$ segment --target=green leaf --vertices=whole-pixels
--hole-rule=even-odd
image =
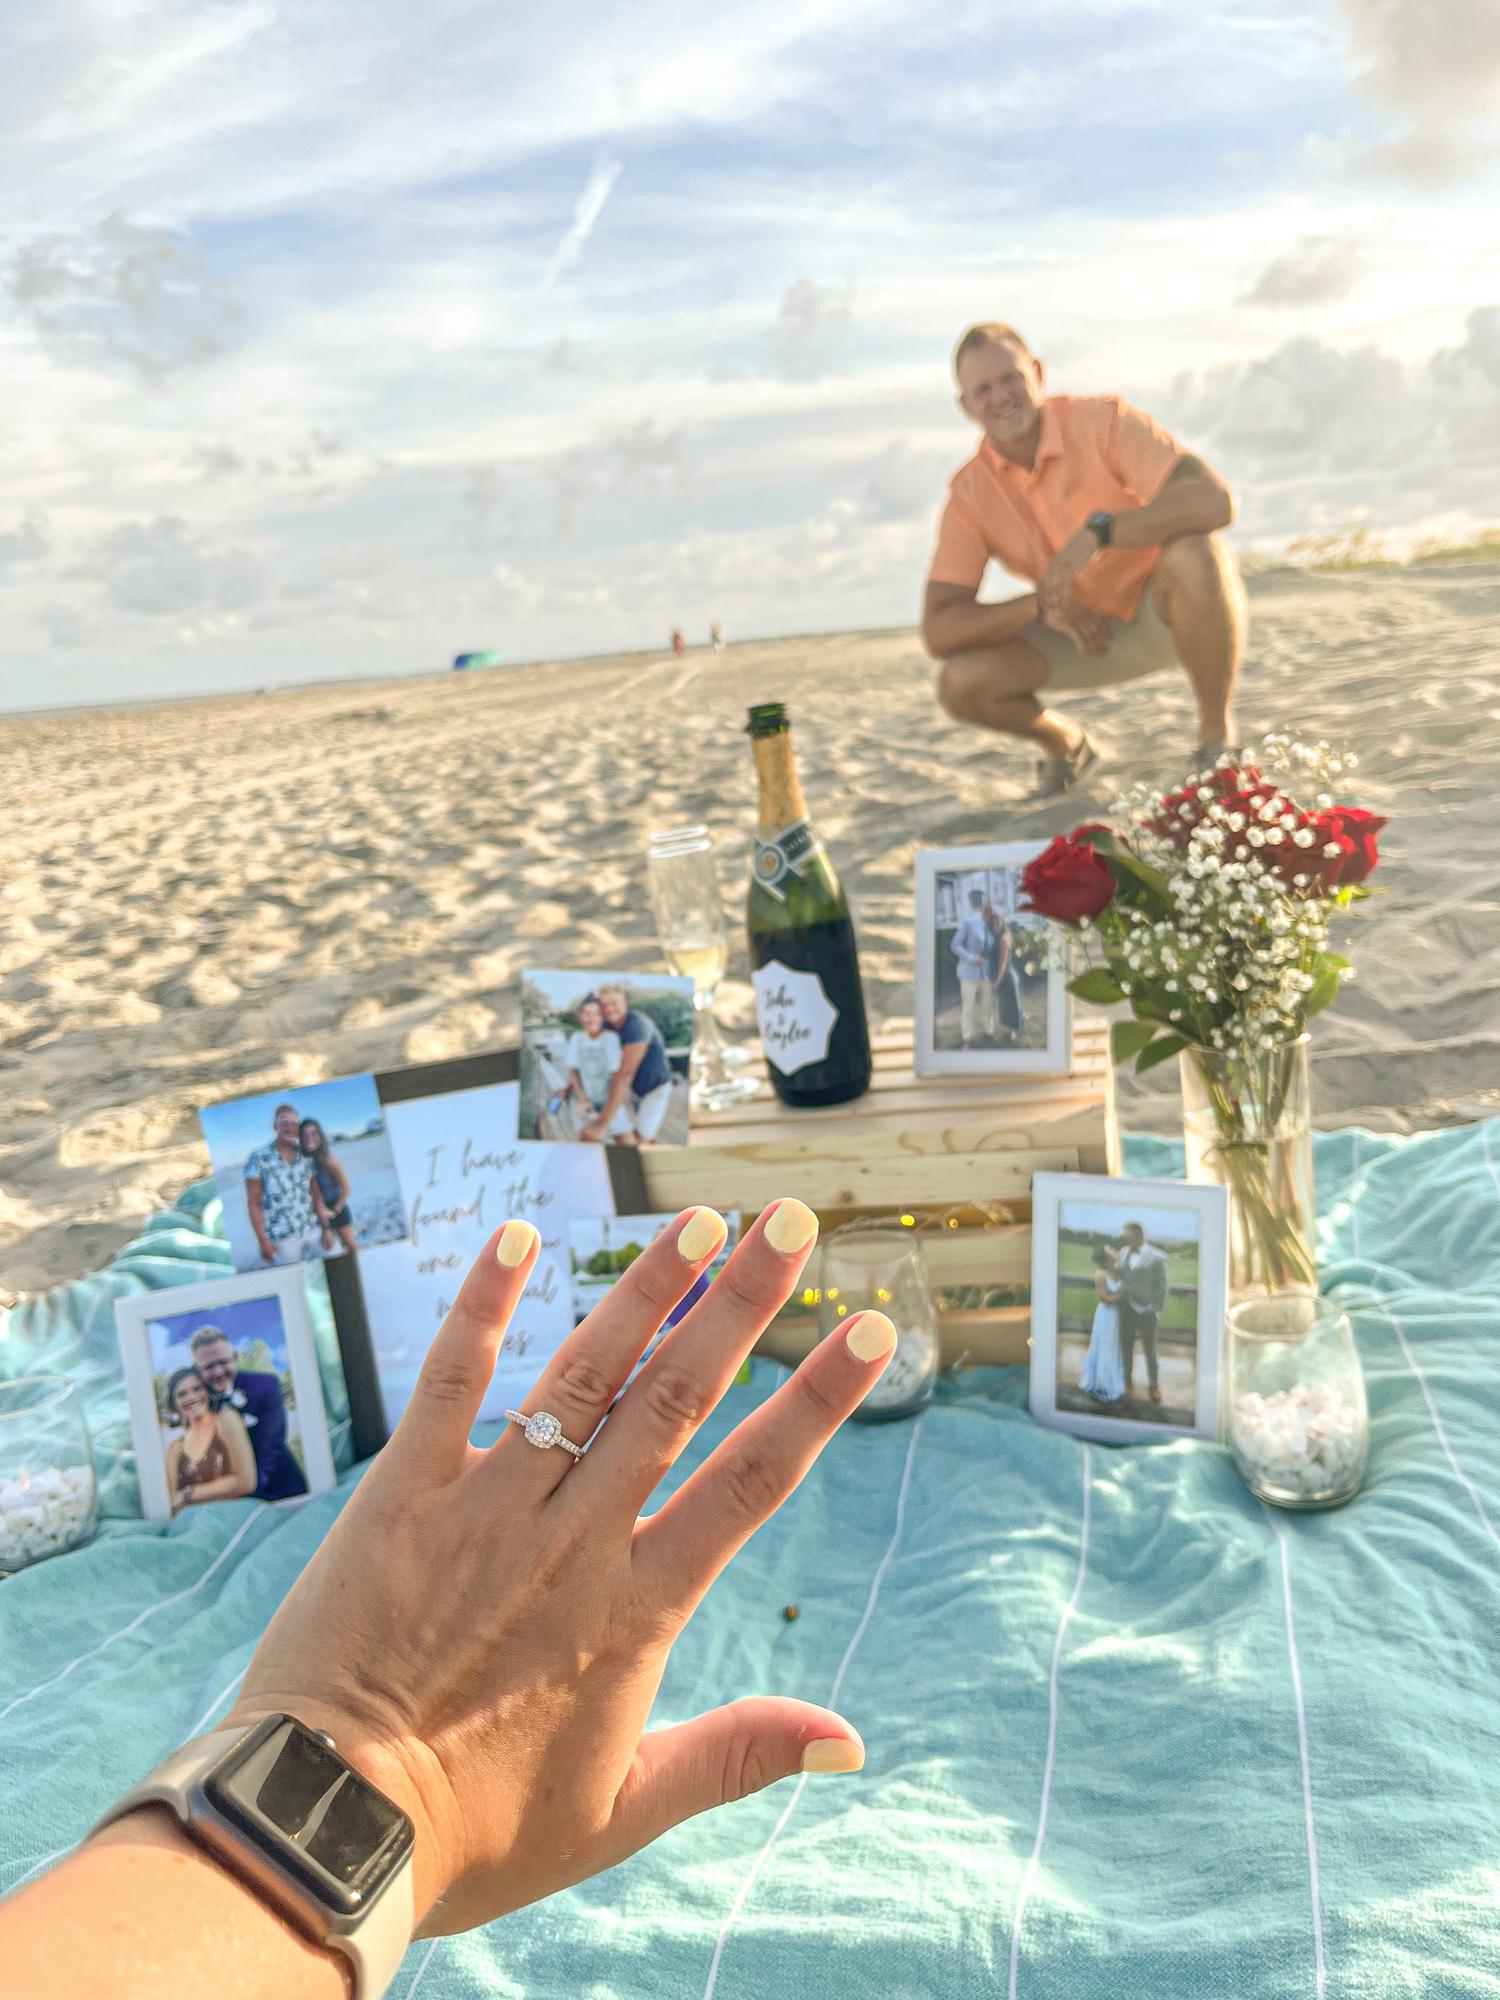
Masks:
[[[1152,900],[1163,910],[1170,910],[1173,906],[1167,878],[1160,872],[1122,849],[1118,848],[1105,854],[1105,864],[1114,876],[1118,887],[1128,891],[1133,885],[1137,890],[1144,889]]]
[[[1111,1059],[1117,1064],[1122,1064],[1138,1054],[1150,1043],[1157,1031],[1157,1024],[1151,1021],[1128,1020],[1114,1022],[1111,1031]]]
[[[1135,1065],[1137,1074],[1142,1074],[1168,1060],[1187,1046],[1186,1039],[1179,1034],[1168,1034],[1155,1041],[1138,1055]]]
[[[1307,993],[1303,1010],[1305,1016],[1310,1017],[1325,1010],[1337,996],[1340,988],[1340,976],[1337,969],[1329,969],[1319,975],[1314,985]]]
[[[1109,1005],[1120,1002],[1126,996],[1114,977],[1105,967],[1092,967],[1068,981],[1068,989],[1074,996],[1094,1004]]]

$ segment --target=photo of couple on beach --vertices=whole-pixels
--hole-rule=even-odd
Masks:
[[[1191,1426],[1196,1408],[1199,1253],[1196,1216],[1185,1213],[1147,1210],[1111,1211],[1096,1204],[1063,1202],[1058,1233],[1058,1314],[1057,1407],[1173,1426]]]
[[[694,1022],[693,981],[669,975],[634,975],[566,970],[529,969],[521,980],[522,1042],[518,1135],[524,1139],[637,1146],[686,1144],[688,1136],[690,1063]]]
[[[337,1256],[403,1238],[405,1226],[400,1186],[373,1075],[365,1074],[206,1107],[200,1113],[236,1270],[243,1272]]]

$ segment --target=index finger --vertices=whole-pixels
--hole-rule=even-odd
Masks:
[[[492,1236],[471,1267],[456,1300],[424,1360],[413,1394],[387,1449],[415,1452],[440,1478],[460,1471],[468,1450],[468,1440],[494,1372],[501,1341],[539,1251],[541,1237],[532,1223],[513,1218]]]

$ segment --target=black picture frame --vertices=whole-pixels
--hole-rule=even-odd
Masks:
[[[369,1327],[358,1252],[325,1261],[324,1267],[349,1400],[352,1448],[358,1463],[376,1454],[389,1435]],[[520,1048],[511,1046],[454,1059],[375,1073],[377,1095],[382,1106],[519,1080]],[[636,1148],[611,1145],[606,1149],[611,1191],[618,1214],[644,1213],[649,1207],[643,1166]]]

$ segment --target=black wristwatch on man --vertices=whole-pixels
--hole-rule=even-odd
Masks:
[[[1111,546],[1113,515],[1104,510],[1099,510],[1090,514],[1083,525],[1094,533],[1099,550]]]

